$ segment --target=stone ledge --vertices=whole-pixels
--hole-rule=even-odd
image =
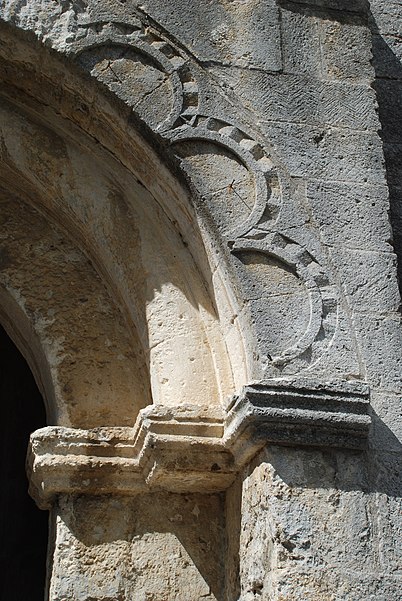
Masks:
[[[234,396],[227,409],[225,424],[225,442],[235,455],[239,463],[245,463],[251,458],[250,453],[255,454],[254,450],[259,444],[261,449],[266,443],[320,447],[335,447],[355,449],[365,449],[371,420],[368,414],[369,402],[369,386],[361,382],[351,383],[347,382],[322,384],[306,379],[296,379],[291,381],[269,381],[246,386],[238,396]]]
[[[367,14],[369,8],[369,4],[368,0],[280,0],[280,5],[286,8],[299,5],[308,9],[315,9],[326,10],[349,13]]]
[[[368,414],[369,402],[369,387],[363,383],[320,383],[300,379],[262,382],[244,387],[240,393],[232,398],[225,409],[184,405],[175,407],[151,406],[141,411],[134,428],[100,428],[85,430],[52,426],[38,430],[31,435],[27,464],[30,481],[30,492],[40,507],[47,508],[57,494],[114,494],[131,495],[150,490],[167,490],[175,492],[199,492],[210,493],[225,490],[231,485],[237,473],[268,443],[292,446],[334,447],[361,449],[365,447],[370,421]]]

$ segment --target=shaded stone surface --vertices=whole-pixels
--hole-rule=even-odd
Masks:
[[[0,475],[1,479],[0,496],[0,573],[0,598],[12,601],[22,601],[29,598],[33,601],[43,601],[45,586],[46,568],[48,512],[39,511],[28,494],[28,482],[25,472],[25,457],[30,433],[45,424],[46,420],[44,404],[29,368],[24,359],[2,328],[0,332],[0,396],[1,400],[0,419],[1,428],[0,443]]]
[[[401,570],[401,331],[396,259],[401,255],[401,11],[400,2],[325,0],[202,0],[195,4],[183,0],[27,2],[3,2],[0,57],[1,95],[15,103],[14,112],[29,111],[30,119],[17,128],[15,117],[3,118],[0,153],[8,172],[8,189],[31,182],[31,207],[64,228],[82,268],[74,280],[61,257],[60,291],[72,292],[67,313],[60,311],[60,297],[46,284],[43,304],[37,297],[43,271],[37,260],[32,291],[19,239],[29,240],[17,227],[2,235],[0,310],[20,327],[27,348],[76,366],[63,371],[52,363],[49,377],[59,406],[80,417],[72,423],[57,417],[48,442],[43,431],[33,437],[41,446],[38,482],[52,489],[55,554],[50,601],[76,598],[85,601],[150,601],[215,599],[219,601],[399,601]],[[219,412],[246,387],[251,397],[242,407],[263,424],[261,439],[239,471],[222,446]],[[315,384],[306,385],[302,411],[298,394],[259,400],[254,393],[270,378],[284,391],[308,378],[330,389],[365,386],[364,401],[356,414],[340,395],[337,401],[322,394],[313,408]],[[135,448],[142,468],[137,500],[122,480],[112,485],[125,470],[130,477]],[[91,294],[90,311],[78,318],[80,277]],[[131,429],[137,411],[153,402],[146,428]],[[237,454],[247,455],[246,426],[240,419]],[[127,347],[137,353],[142,370],[131,369],[124,361]],[[110,310],[104,319],[97,300],[107,296]],[[112,425],[126,425],[128,436],[114,435]],[[319,432],[330,416],[330,440]],[[204,414],[199,423],[190,415],[195,405]],[[341,429],[358,430],[359,445]],[[10,256],[18,257],[18,267],[10,268]]]

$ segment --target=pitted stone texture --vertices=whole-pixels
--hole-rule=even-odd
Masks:
[[[262,127],[275,150],[286,164],[290,172],[293,176],[323,180],[335,180],[359,184],[370,183],[383,184],[384,180],[382,147],[377,134],[357,131],[350,131],[324,125],[320,128],[291,123],[264,123]]]
[[[308,327],[311,309],[306,288],[291,268],[283,262],[262,253],[250,251],[244,251],[237,254],[243,266],[240,272],[251,307],[252,318],[255,323],[262,349],[271,356],[280,355],[282,351],[296,343]]]
[[[80,54],[78,58],[79,64],[111,89],[116,95],[133,108],[140,117],[152,127],[157,126],[168,118],[174,102],[174,95],[171,79],[161,68],[158,64],[142,54],[129,47],[109,44],[103,47],[92,48]]]
[[[62,497],[53,511],[55,534],[55,543],[50,594],[51,601],[62,601],[73,599],[77,601],[162,601],[166,600],[191,601],[221,601],[223,592],[224,580],[224,541],[223,500],[220,496],[154,494],[136,497],[130,500],[120,497]]]
[[[366,363],[369,379],[374,388],[400,393],[402,385],[402,358],[400,353],[395,352],[395,349],[399,348],[402,343],[402,330],[400,316],[389,316],[357,314],[355,317],[363,355]]]
[[[176,150],[183,159],[182,165],[202,195],[215,224],[223,231],[231,230],[250,215],[255,202],[255,185],[253,176],[234,154],[218,145],[211,142],[185,141]],[[206,172],[210,174],[210,178],[205,177]]]
[[[3,295],[9,294],[14,300],[15,311],[21,310],[38,338],[43,341],[44,361],[36,357],[34,363],[43,386],[49,420],[69,425],[76,423],[94,427],[104,423],[129,424],[148,396],[145,366],[133,335],[129,337],[124,320],[94,268],[82,251],[59,227],[47,220],[27,202],[8,190],[0,189],[0,219],[4,227],[0,236],[0,283]],[[47,387],[40,373],[49,369],[52,383]],[[119,403],[119,410],[112,406]],[[77,405],[76,398],[82,399]],[[92,360],[95,353],[97,361]]]
[[[341,453],[332,454],[280,449],[273,447],[260,455],[244,476],[240,544],[245,551],[240,558],[242,599],[280,599],[286,601],[300,599],[337,601],[374,598],[375,592],[393,601],[398,599],[397,580],[393,575],[394,567],[382,556],[378,556],[378,540],[390,540],[389,535],[377,531],[378,507],[376,497],[365,493],[369,484],[367,468],[363,457]],[[393,541],[389,552],[394,559],[397,548]],[[386,512],[382,511],[386,523]]]
[[[400,298],[398,288],[398,283],[395,277],[396,267],[396,256],[392,253],[380,253],[371,251],[349,250],[335,250],[331,252],[333,264],[337,266],[338,272],[345,287],[345,291],[351,306],[354,310],[387,314],[398,311],[400,304]]]
[[[376,105],[370,85],[373,76],[369,32],[365,22],[367,3],[359,0],[241,1],[218,0],[189,3],[184,0],[144,1],[137,13],[139,2],[91,1],[87,3],[7,0],[0,12],[9,21],[34,33],[57,50],[72,52],[72,44],[91,33],[130,35],[147,21],[175,44],[196,69],[186,84],[189,113],[174,128],[193,129],[199,105],[207,118],[217,118],[244,131],[267,148],[280,175],[281,215],[278,221],[264,219],[241,234],[254,251],[276,231],[310,254],[338,294],[336,327],[321,330],[303,358],[294,360],[291,370],[306,370],[320,378],[366,378],[376,390],[368,467],[359,455],[282,449],[270,452],[247,474],[241,509],[238,496],[228,510],[231,553],[240,557],[242,599],[332,601],[399,601],[400,591],[397,587],[400,477],[399,404],[401,385],[401,327],[397,313],[394,260],[390,252],[391,234],[387,226],[388,197],[384,184],[390,184],[393,207],[400,201],[401,147],[398,131],[400,121],[400,2],[371,1],[375,75],[383,79],[376,85],[383,131],[383,147],[377,133]],[[154,302],[146,317],[152,324],[153,371],[159,392],[176,383],[164,397],[174,406],[184,388],[186,397],[218,398],[214,366],[224,353],[219,352],[198,363],[191,360],[207,338],[215,342],[215,299],[201,292],[204,283],[183,285],[191,299],[185,306],[197,322],[195,341],[185,359],[191,374],[189,388],[182,387],[182,345],[164,354],[165,340],[175,334],[183,341],[182,296],[170,288],[167,295],[161,279],[142,276],[136,288],[137,260],[122,274],[124,299],[127,305],[147,286]],[[297,318],[280,331],[281,319],[296,316],[296,301],[287,314],[282,305],[275,323],[268,325],[263,316],[273,311],[268,297],[259,307],[260,328],[254,328],[235,275],[226,288],[227,271],[217,272],[227,259],[223,247],[226,223],[242,219],[242,211],[232,213],[232,220],[223,213],[240,178],[238,194],[250,207],[251,178],[242,164],[235,163],[242,176],[229,179],[227,169],[217,170],[213,158],[228,151],[224,143],[197,172],[212,206],[214,190],[220,190],[211,230],[219,233],[209,239],[213,276],[204,257],[196,266],[215,282],[220,278],[222,296],[226,293],[224,340],[236,356],[231,364],[238,384],[245,383],[244,373],[261,374],[263,362],[254,339],[282,342],[281,334],[297,333]],[[122,120],[109,106],[102,120],[103,101],[95,86],[80,94],[73,85],[70,70],[63,65],[59,72],[65,86],[50,94],[43,78],[48,62],[34,52],[14,67],[20,85],[24,85],[28,60],[40,66],[28,89],[35,97],[35,84],[42,89],[42,106],[61,97],[57,110],[115,153],[124,165],[131,165],[135,155],[141,180],[155,193],[164,166],[151,161],[144,145],[132,145],[129,123],[134,117],[128,106]],[[117,583],[107,555],[120,558],[127,550],[126,539],[115,556],[116,540],[85,546],[66,533],[66,546],[58,548],[68,567],[55,577],[63,598],[91,599],[84,575],[88,565],[96,580],[95,598],[126,599],[126,590],[136,599],[132,584],[137,575],[125,572]],[[149,544],[136,582],[146,582],[147,569],[153,578],[147,593],[159,601],[169,599],[168,580],[176,597],[212,596],[191,566],[187,579],[180,547],[160,521],[149,525]],[[194,229],[173,226],[192,210],[167,186],[153,196],[170,218],[159,217],[176,242],[182,234],[178,263],[193,250]],[[132,78],[128,76],[125,90],[102,60],[94,72],[116,97],[138,106]],[[120,241],[118,257],[132,249],[124,232],[137,229],[134,217],[115,229],[105,228],[110,238]],[[142,65],[139,80],[150,97],[169,82],[152,67],[143,78]],[[151,229],[142,253],[151,268],[161,257],[153,249],[158,238]],[[84,503],[77,506],[77,520],[103,517],[94,505],[86,509]],[[154,111],[144,98],[142,105],[152,127],[164,113],[159,103]],[[175,505],[167,495],[152,507],[160,519]],[[229,562],[232,598],[237,598],[236,557]],[[108,504],[108,512],[116,521],[131,513]],[[13,63],[20,43],[2,49]],[[123,56],[115,61],[119,79],[128,65]],[[402,212],[394,208],[396,242]],[[168,324],[158,318],[159,309],[170,309]],[[127,174],[115,168],[119,181],[126,182]],[[155,573],[162,583],[160,591],[153,588]],[[113,206],[124,214],[125,204],[115,200]],[[160,550],[167,566],[154,560]],[[387,159],[387,183],[384,174],[383,148]],[[106,269],[114,274],[115,256]],[[151,199],[141,192],[142,207]],[[93,184],[100,197],[105,187]],[[230,383],[222,391],[234,390]]]
[[[272,442],[291,446],[295,445],[365,449],[371,420],[369,414],[369,389],[364,383],[328,382],[324,384],[307,380],[272,380],[247,386],[231,399],[225,411],[204,407],[183,405],[174,407],[155,405],[141,410],[134,428],[97,428],[89,430],[47,426],[31,434],[27,460],[27,470],[30,483],[29,492],[41,508],[50,508],[58,496],[68,494],[99,495],[109,494],[134,496],[145,491],[161,490],[184,493],[200,492],[209,493],[224,491],[232,484],[237,474],[263,447]]]
[[[325,181],[312,181],[307,183],[307,199],[311,206],[312,218],[319,228],[321,238],[324,244],[344,249],[351,248],[366,250],[391,251],[391,235],[388,216],[384,210],[387,206],[386,202],[388,191],[385,186],[371,186]],[[356,222],[360,227],[356,228]]]
[[[210,71],[222,80],[228,88],[232,88],[248,109],[257,112],[261,120],[277,122],[291,122],[314,125],[341,127],[362,130],[378,130],[378,118],[374,111],[375,103],[375,94],[368,82],[351,82],[323,80],[302,74],[284,74],[280,76],[258,71],[250,71],[246,77],[243,70],[228,67],[223,70],[218,67],[211,67]]]
[[[182,41],[201,62],[216,62],[228,64],[232,63],[242,67],[265,69],[277,72],[281,67],[279,13],[276,1],[270,0],[262,3],[257,0],[249,0],[245,2],[233,2],[229,0],[204,1],[190,4],[185,0],[178,0],[174,3],[167,3],[163,0],[145,0],[137,4],[156,20],[163,24],[169,32]]]

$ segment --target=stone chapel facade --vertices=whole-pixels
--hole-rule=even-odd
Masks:
[[[46,410],[46,417],[30,438],[27,460],[30,493],[49,520],[46,582],[35,601],[399,601],[402,588],[401,435],[402,339],[396,257],[402,253],[402,4],[395,0],[1,0],[0,13],[0,323],[28,363]],[[8,398],[1,398],[3,416],[8,414]],[[13,600],[21,599],[17,574]],[[35,535],[25,545],[35,549]],[[14,439],[6,447],[12,456]]]

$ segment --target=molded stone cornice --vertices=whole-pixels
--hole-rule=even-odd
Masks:
[[[32,434],[28,453],[28,470],[30,478],[30,492],[40,507],[47,508],[58,494],[116,494],[131,495],[150,490],[168,490],[176,492],[215,492],[225,490],[231,485],[239,471],[267,444],[279,444],[291,446],[334,447],[361,449],[365,447],[370,421],[368,414],[369,400],[369,387],[363,383],[329,383],[321,384],[307,380],[272,380],[247,386],[230,400],[225,410],[196,406],[151,406],[141,411],[134,428],[105,427],[88,430],[51,426],[38,430]]]
[[[299,5],[306,8],[335,11],[350,13],[359,13],[363,14],[367,13],[369,6],[368,0],[280,0],[280,5],[287,7],[290,7]]]

